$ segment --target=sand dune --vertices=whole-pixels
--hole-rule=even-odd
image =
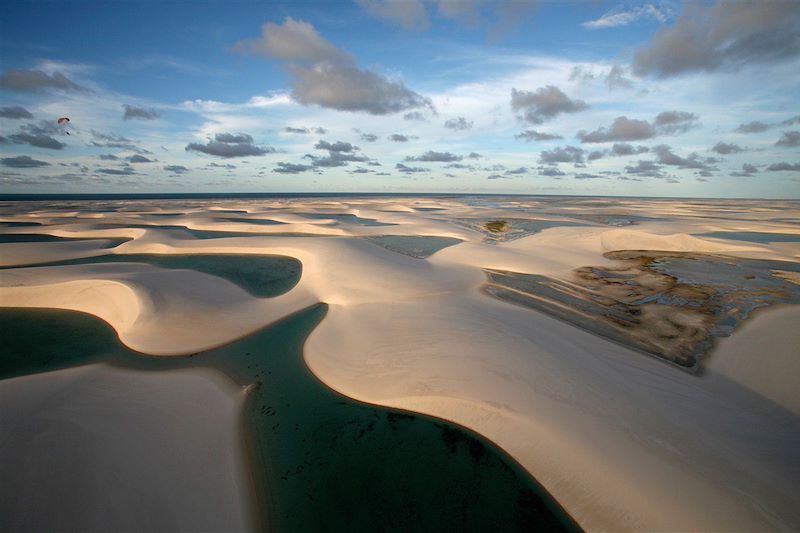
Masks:
[[[763,221],[737,221],[723,202],[698,205],[661,201],[643,207],[624,202],[628,213],[665,217],[670,213],[683,213],[673,228],[663,219],[622,228],[589,223],[582,227],[557,227],[507,242],[490,244],[482,232],[452,221],[520,217],[520,209],[557,211],[557,205],[516,202],[512,209],[499,205],[475,207],[455,200],[438,205],[394,198],[339,201],[231,202],[224,207],[246,211],[236,216],[281,221],[279,226],[216,222],[218,213],[193,204],[183,216],[196,229],[261,230],[332,234],[338,237],[238,237],[195,240],[149,230],[115,249],[113,253],[180,253],[277,254],[298,258],[303,264],[302,280],[290,292],[276,298],[258,299],[214,276],[125,263],[17,269],[0,273],[2,305],[79,309],[109,321],[129,347],[158,356],[188,353],[226,343],[317,301],[329,303],[329,313],[308,340],[305,356],[312,371],[325,383],[352,398],[436,415],[470,427],[499,444],[524,465],[585,528],[595,530],[755,530],[800,528],[800,516],[794,495],[800,492],[800,435],[786,330],[796,315],[773,322],[766,310],[742,347],[735,348],[739,333],[720,346],[706,375],[695,376],[534,311],[499,302],[480,293],[484,267],[563,278],[579,266],[614,264],[603,253],[628,249],[706,252],[733,256],[798,261],[799,244],[764,244],[697,237],[711,228],[786,231],[763,215]],[[453,236],[465,240],[422,261],[389,251],[361,238],[380,234]],[[304,219],[301,214],[334,210],[397,225],[376,228],[347,222]],[[49,260],[97,253],[73,245],[41,255]],[[775,364],[754,365],[748,357],[755,343]],[[567,203],[559,213],[568,220],[591,211]],[[7,265],[16,261],[15,249],[0,248]],[[413,207],[443,207],[446,211],[414,211]],[[610,210],[597,208],[591,214],[605,217]]]

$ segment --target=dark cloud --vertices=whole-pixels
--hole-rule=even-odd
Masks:
[[[529,129],[515,135],[514,138],[518,140],[533,141],[543,141],[563,139],[561,135],[547,133]]]
[[[625,173],[649,177],[661,178],[666,177],[661,170],[661,167],[653,161],[639,160],[636,165],[630,165],[625,167]]]
[[[115,148],[134,151],[140,153],[149,153],[149,151],[140,148],[130,139],[113,134],[105,134],[91,129],[91,132],[93,139],[89,144],[90,146],[106,148]]]
[[[273,172],[277,173],[286,174],[297,174],[310,171],[314,168],[312,165],[296,164],[285,162],[277,162],[275,168],[273,168]]]
[[[761,64],[796,57],[800,52],[800,2],[794,0],[744,1],[719,1],[713,6],[701,3],[686,3],[680,17],[671,28],[660,30],[648,45],[635,53],[633,64],[634,72],[638,75],[652,75],[663,78],[697,71],[735,70],[750,64]]]
[[[641,120],[629,119],[625,116],[621,116],[616,118],[609,128],[602,127],[592,132],[579,131],[577,137],[584,143],[598,143],[616,141],[628,141],[649,139],[656,135],[656,130],[649,122]]]
[[[39,70],[29,70],[7,69],[0,77],[0,88],[23,92],[33,92],[48,89],[53,89],[65,91],[87,92],[88,90],[75,83],[59,72],[51,75]]]
[[[13,134],[7,138],[12,142],[18,144],[27,144],[36,147],[57,150],[61,150],[67,145],[55,139],[52,135],[60,135],[61,133],[56,124],[50,121],[40,121],[40,124],[26,124],[20,127],[19,133]]]
[[[800,131],[789,131],[783,133],[782,137],[775,143],[775,146],[782,147],[796,147],[800,146]]]
[[[295,127],[287,126],[284,131],[288,133],[301,134],[311,134],[312,132],[321,135],[327,134],[327,130],[321,127],[312,128],[304,127]]]
[[[693,113],[681,111],[666,111],[658,114],[654,121],[654,125],[659,134],[672,134],[684,132],[696,126],[698,116]]]
[[[409,136],[401,134],[393,134],[388,137],[388,139],[394,142],[408,142],[408,141],[417,139],[419,137],[413,136]]]
[[[252,136],[245,134],[220,133],[215,135],[215,140],[208,140],[207,144],[193,143],[188,144],[185,149],[187,151],[196,151],[215,156],[226,158],[230,158],[252,156],[259,156],[276,152],[274,148],[267,146],[261,146],[255,145]]]
[[[483,157],[482,155],[476,152],[470,152],[467,156],[467,158],[472,159],[479,159]]]
[[[111,154],[102,154],[98,156],[99,159],[104,160],[116,160],[120,159],[115,155]]]
[[[601,151],[597,150],[599,151],[594,151],[590,152],[587,156],[587,160],[590,161],[601,159],[606,153],[605,151]]]
[[[569,77],[569,81],[589,82],[595,79],[595,74],[590,70],[578,65],[573,67]]]
[[[374,142],[378,140],[380,138],[376,135],[371,133],[365,133],[361,134],[360,139],[366,142]]]
[[[137,174],[134,169],[135,168],[128,166],[117,168],[96,168],[94,172],[109,175],[122,175],[124,176]]]
[[[499,174],[492,174],[486,177],[490,180],[505,179],[510,179],[510,177],[508,176],[503,175]]]
[[[768,166],[767,169],[769,171],[800,171],[800,163],[795,163],[781,162],[779,163],[775,163]]]
[[[644,153],[649,152],[649,148],[645,146],[640,145],[636,146],[626,143],[615,143],[609,153],[614,156],[625,156],[636,155]]]
[[[444,152],[428,151],[418,156],[409,156],[405,158],[405,161],[410,162],[457,162],[462,160],[463,156],[456,155],[449,152]]]
[[[543,176],[552,177],[557,177],[564,176],[567,174],[556,167],[542,167],[538,169],[538,174]]]
[[[358,149],[358,147],[346,142],[338,141],[331,143],[324,140],[319,140],[314,146],[315,149],[326,150],[333,152],[343,152],[350,153]]]
[[[144,120],[156,120],[161,114],[161,112],[153,109],[133,106],[127,104],[123,104],[124,111],[123,120],[129,120],[133,119]]]
[[[800,124],[800,115],[797,115],[781,122],[777,125],[782,126],[790,126],[796,124]]]
[[[533,124],[540,124],[557,116],[562,113],[573,113],[585,110],[589,107],[584,101],[571,99],[555,86],[549,85],[533,91],[523,91],[512,88],[511,97],[511,109],[518,114],[518,118]]]
[[[471,129],[473,125],[473,121],[468,121],[465,117],[458,117],[445,121],[444,127],[449,129],[462,131]]]
[[[633,81],[624,76],[625,72],[624,68],[618,65],[613,65],[605,78],[605,82],[609,89],[625,89],[633,87]]]
[[[148,158],[138,154],[137,154],[126,158],[127,161],[131,163],[150,163],[154,161]]]
[[[357,168],[347,172],[353,174],[363,174],[375,172],[371,170],[366,168],[359,167]]]
[[[406,165],[398,162],[395,166],[396,170],[405,173],[413,173],[428,172],[429,169],[421,167],[410,167]]]
[[[403,117],[404,120],[415,121],[423,121],[425,120],[425,116],[421,113],[418,111],[413,111],[404,114]]]
[[[745,151],[745,149],[735,144],[731,144],[722,142],[718,142],[710,150],[721,155],[727,155],[733,153],[739,153]]]
[[[677,166],[681,168],[686,168],[702,170],[717,170],[711,165],[719,161],[714,158],[703,158],[696,153],[692,153],[686,158],[674,154],[669,146],[665,145],[657,145],[652,148],[653,153],[658,157],[658,161],[662,164],[672,166]]]
[[[559,147],[552,150],[541,152],[539,161],[542,163],[551,164],[565,162],[580,163],[584,163],[584,149],[568,146],[566,147]]]
[[[359,111],[377,115],[383,115],[418,108],[433,108],[432,101],[406,87],[402,81],[391,79],[370,70],[358,68],[352,56],[338,49],[318,34],[312,24],[287,17],[282,25],[269,22],[263,25],[261,38],[241,41],[234,47],[236,51],[269,57],[283,61],[292,79],[292,98],[304,105],[314,105],[344,111]]]
[[[382,164],[380,162],[376,161],[370,161],[366,164],[369,166],[382,166]]]
[[[523,175],[528,173],[529,169],[526,167],[519,167],[515,169],[510,169],[504,172],[505,175]]]
[[[20,156],[4,158],[0,159],[0,163],[6,167],[15,168],[37,168],[51,165],[44,161],[34,159],[28,156]]]
[[[758,171],[757,167],[751,164],[743,163],[741,171],[737,171],[731,172],[731,176],[740,177],[750,177],[757,173]]]
[[[748,123],[742,124],[733,130],[739,133],[759,133],[768,130],[771,126],[765,123],[758,121],[753,121]]]
[[[186,167],[181,165],[168,165],[163,167],[163,169],[169,172],[176,174],[182,174],[189,171],[190,170]]]
[[[29,119],[34,118],[32,114],[24,108],[20,106],[7,106],[5,107],[0,107],[0,118],[15,119]]]
[[[219,164],[215,162],[211,162],[206,166],[216,168],[222,168],[230,170],[237,169],[236,165],[230,164]]]
[[[604,179],[607,177],[600,175],[596,174],[582,173],[577,173],[573,175],[574,180],[575,179],[581,180],[590,179]]]

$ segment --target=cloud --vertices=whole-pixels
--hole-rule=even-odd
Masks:
[[[54,89],[63,91],[84,92],[89,92],[87,89],[75,83],[59,72],[49,74],[40,70],[29,70],[7,69],[0,77],[0,88],[21,92],[35,92],[47,89]]]
[[[132,175],[136,174],[135,170],[129,166],[125,166],[120,168],[98,168],[93,172],[109,175],[124,175],[122,176]]]
[[[663,78],[699,71],[710,72],[723,69],[735,70],[750,64],[760,64],[796,57],[800,51],[800,33],[796,30],[800,24],[800,3],[795,0],[743,1],[738,2],[718,0],[714,6],[698,3],[686,3],[683,11],[674,25],[657,33],[649,44],[635,53],[633,64],[634,72],[638,75],[652,75]]]
[[[384,115],[416,108],[434,108],[431,100],[407,88],[402,81],[390,79],[373,71],[358,68],[352,56],[338,49],[322,37],[311,24],[287,17],[282,25],[269,22],[262,25],[262,38],[239,41],[234,47],[235,51],[259,55],[284,61],[293,83],[292,98],[303,105],[314,105],[342,111],[365,112],[376,115]]]
[[[551,164],[564,162],[583,163],[584,149],[568,146],[566,147],[559,147],[552,150],[541,152],[539,162],[544,163]]]
[[[563,137],[556,134],[552,134],[544,132],[540,132],[536,130],[526,130],[518,134],[514,135],[514,138],[518,140],[533,141],[542,141],[563,139]]]
[[[415,173],[426,172],[430,170],[422,167],[410,167],[401,163],[397,163],[395,166],[396,170],[405,173]]]
[[[160,116],[161,112],[153,109],[132,106],[127,104],[123,104],[124,111],[123,120],[139,119],[140,120],[155,120]]]
[[[775,143],[775,146],[782,147],[796,147],[800,146],[800,131],[789,131],[783,133],[782,137]]]
[[[410,162],[457,162],[463,160],[463,156],[456,155],[449,152],[444,152],[428,151],[418,156],[409,156],[405,158],[405,161]]]
[[[467,156],[467,158],[472,159],[479,159],[483,157],[482,155],[476,152],[470,152]]]
[[[300,128],[287,126],[284,130],[288,133],[303,134],[307,134],[311,133],[309,129],[304,127]]]
[[[737,171],[731,172],[731,176],[740,177],[750,177],[757,173],[758,171],[757,167],[751,164],[743,163],[741,171]]]
[[[107,148],[115,148],[134,151],[141,153],[149,153],[148,151],[140,148],[130,139],[113,134],[105,134],[91,129],[93,140],[89,142],[89,146]]]
[[[797,115],[781,122],[777,125],[782,126],[790,126],[796,124],[800,124],[800,115]]]
[[[277,173],[286,174],[297,174],[313,170],[314,167],[310,165],[288,163],[286,162],[277,162],[275,168],[273,168],[273,172]]]
[[[404,114],[403,117],[404,120],[415,121],[424,121],[425,117],[421,112],[417,111],[413,111]]]
[[[523,91],[512,88],[511,95],[511,107],[514,112],[519,113],[518,118],[533,124],[540,124],[557,116],[562,113],[573,113],[585,110],[589,107],[584,101],[571,99],[555,86],[549,85],[533,91]]]
[[[609,89],[621,89],[630,88],[634,85],[631,79],[624,77],[625,69],[618,65],[613,65],[605,78],[605,82]]]
[[[510,176],[519,175],[523,175],[528,173],[529,171],[530,170],[526,167],[519,167],[515,169],[510,169],[504,172],[504,175],[512,175]]]
[[[471,129],[473,125],[473,121],[469,121],[463,117],[452,118],[448,120],[444,123],[444,127],[449,129],[462,131]]]
[[[697,114],[681,111],[665,111],[658,114],[653,122],[659,134],[672,134],[685,132],[696,126],[696,122],[698,118]]]
[[[328,156],[317,156],[310,154],[305,155],[304,158],[310,159],[314,167],[333,167],[346,166],[350,162],[366,162],[370,160],[365,156],[357,153],[358,147],[346,142],[338,141],[332,143],[322,140],[315,144],[314,148],[320,150],[327,150]]]
[[[768,166],[767,169],[769,171],[800,171],[800,163],[795,163],[782,162],[778,163],[775,163]]]
[[[237,169],[236,165],[230,164],[219,164],[215,162],[211,162],[206,166],[214,168],[222,168],[230,170]]]
[[[577,173],[573,175],[574,180],[575,179],[581,180],[590,179],[604,179],[607,177],[600,175],[596,174],[582,173]]]
[[[44,161],[33,159],[31,157],[22,155],[20,156],[5,158],[0,159],[0,163],[6,167],[15,168],[37,168],[51,165]]]
[[[564,176],[567,174],[556,167],[543,167],[538,169],[538,174],[543,176],[552,177],[557,177]]]
[[[425,6],[420,0],[355,0],[358,5],[375,17],[388,21],[405,29],[416,30],[422,30],[428,28],[430,24]]]
[[[377,141],[379,137],[377,135],[370,133],[362,133],[360,137],[361,140],[367,142],[373,142]]]
[[[189,171],[190,170],[186,167],[181,165],[168,165],[163,167],[163,169],[169,172],[171,172],[175,174],[182,174]]]
[[[640,154],[644,153],[649,152],[649,148],[645,146],[640,145],[636,146],[626,143],[615,143],[610,151],[610,155],[617,156],[627,156]]]
[[[741,124],[733,130],[738,133],[758,133],[763,132],[771,128],[771,126],[765,123],[758,121],[754,121],[747,123]]]
[[[587,159],[588,161],[592,161],[597,160],[602,158],[606,153],[605,151],[601,151],[597,150],[599,151],[593,151],[588,154]]]
[[[652,148],[653,153],[655,153],[660,163],[671,166],[677,166],[683,168],[687,168],[703,170],[716,170],[713,166],[709,166],[719,161],[714,158],[703,158],[696,153],[692,153],[686,158],[681,157],[673,153],[671,147],[664,145],[657,145]]]
[[[647,177],[652,177],[661,178],[665,177],[660,166],[653,161],[639,160],[636,165],[630,165],[625,167],[625,172],[629,174],[639,175]]]
[[[324,140],[319,140],[314,146],[315,149],[326,150],[333,152],[345,152],[350,153],[358,149],[358,147],[346,142],[338,141],[331,143]]]
[[[127,161],[131,163],[150,163],[154,161],[138,154],[137,154],[126,158]]]
[[[510,179],[510,177],[508,176],[503,175],[499,174],[492,174],[486,177],[490,180],[505,179]]]
[[[663,23],[672,15],[671,11],[666,8],[658,6],[649,3],[628,9],[622,7],[616,8],[606,13],[596,20],[589,21],[581,24],[584,28],[595,30],[624,26],[626,26],[640,20],[650,20]]]
[[[649,122],[641,120],[629,119],[624,116],[616,117],[610,128],[601,128],[589,133],[582,131],[578,132],[577,137],[584,143],[598,143],[614,141],[628,141],[649,139],[656,135],[656,130]]]
[[[229,158],[251,156],[260,156],[277,151],[273,147],[255,145],[252,136],[245,134],[220,133],[215,135],[215,140],[208,140],[207,144],[193,143],[188,144],[185,149],[187,151],[196,151],[211,155],[225,158]]]
[[[417,137],[415,136],[409,136],[401,134],[393,134],[388,137],[388,139],[394,142],[408,142],[408,141],[417,139]]]
[[[34,118],[32,114],[24,108],[20,106],[8,106],[6,107],[0,107],[0,118],[15,119],[29,119]]]
[[[733,153],[739,153],[745,151],[745,149],[735,144],[731,144],[722,142],[719,142],[711,148],[711,151],[715,152],[721,155],[727,155]]]
[[[34,124],[28,124],[21,126],[19,133],[13,134],[8,137],[10,141],[16,144],[27,144],[36,147],[57,150],[61,150],[67,145],[55,139],[51,134],[61,134],[58,128],[53,122],[47,121],[41,121],[38,125]]]
[[[115,155],[111,154],[102,154],[97,157],[101,160],[117,160],[120,158]]]

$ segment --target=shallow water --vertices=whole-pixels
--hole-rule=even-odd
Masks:
[[[6,377],[101,361],[125,367],[154,371],[190,367],[210,367],[220,370],[241,385],[253,385],[245,405],[245,421],[249,442],[250,468],[257,486],[257,504],[264,526],[277,531],[544,531],[575,530],[576,526],[533,479],[496,446],[468,430],[429,417],[357,403],[327,388],[310,373],[302,360],[302,347],[308,334],[323,318],[327,308],[320,304],[239,341],[186,358],[143,357],[122,346],[109,326],[95,317],[75,312],[51,310],[0,310],[0,330],[3,334],[1,377]],[[13,483],[4,483],[0,491],[13,490]]]
[[[362,218],[352,214],[335,214],[313,213],[299,213],[301,216],[312,219],[323,220],[329,219],[347,223],[356,224],[364,226],[370,226],[374,227],[381,226],[393,226],[397,224],[380,222],[374,219]]]
[[[429,257],[440,250],[463,242],[461,239],[445,237],[427,236],[414,236],[386,235],[385,236],[367,237],[367,240],[394,252],[421,259]]]
[[[765,244],[776,242],[800,242],[800,234],[769,233],[767,232],[743,232],[719,231],[699,234],[695,236],[751,242]]]

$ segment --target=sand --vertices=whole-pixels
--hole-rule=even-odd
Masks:
[[[0,381],[0,426],[3,434],[0,444],[0,495],[0,524],[5,531],[134,531],[213,531],[250,529],[252,525],[248,485],[244,473],[244,449],[239,418],[244,393],[218,373],[196,369],[147,373],[120,369],[98,364]]]
[[[772,310],[762,311],[751,328],[736,334],[718,348],[703,376],[694,375],[534,311],[494,300],[480,291],[487,268],[562,278],[579,266],[614,264],[602,253],[630,249],[682,251],[800,262],[800,245],[793,243],[764,244],[699,237],[701,233],[726,230],[800,233],[800,226],[772,219],[798,217],[800,206],[790,202],[737,203],[628,200],[608,203],[586,200],[516,200],[476,206],[459,200],[372,198],[338,200],[230,201],[224,207],[243,210],[236,218],[268,218],[285,224],[269,226],[217,220],[218,213],[201,202],[155,202],[104,213],[100,218],[114,224],[185,224],[196,229],[325,234],[336,237],[258,236],[200,240],[166,231],[104,230],[103,237],[133,237],[113,253],[234,253],[279,254],[298,258],[304,266],[301,280],[288,294],[260,300],[218,277],[123,263],[18,269],[0,272],[0,305],[76,309],[95,314],[111,324],[128,347],[154,355],[178,355],[224,344],[318,301],[329,304],[329,313],[309,338],[304,357],[315,375],[332,388],[355,399],[439,416],[471,428],[503,447],[539,480],[584,528],[592,530],[788,530],[800,528],[800,434],[789,324],[797,317],[771,319]],[[486,243],[484,234],[460,220],[519,218],[525,212],[587,225],[553,228],[508,242]],[[421,260],[388,251],[362,238],[385,234],[443,236],[464,240]],[[378,227],[301,216],[315,211],[346,213],[397,225]],[[56,209],[32,213],[9,209],[6,220],[37,220],[47,225]],[[637,225],[617,227],[592,222],[610,216],[651,216]],[[94,251],[67,246],[46,256],[94,255]],[[75,236],[95,236],[95,226],[77,224],[69,231]],[[4,264],[25,263],[10,249],[0,246]],[[772,364],[753,363],[754,348]],[[154,218],[154,208],[179,214]],[[445,211],[416,210],[434,206]]]

